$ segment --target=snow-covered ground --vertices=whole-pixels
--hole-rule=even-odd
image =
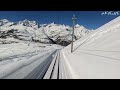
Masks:
[[[48,53],[50,53],[54,50],[58,49],[63,48],[62,46],[50,44],[43,44],[39,43],[25,42],[22,41],[18,43],[6,44],[1,44],[0,47],[0,78],[1,78],[7,75],[20,68],[24,66],[34,62],[37,58],[39,58],[43,56]],[[48,55],[44,56],[46,57]],[[35,68],[35,65],[34,66]]]
[[[49,40],[47,41],[48,37],[54,40],[60,40],[58,39],[65,40],[71,40],[71,36],[70,33],[71,27],[63,25],[55,24],[56,23],[47,24],[42,26],[42,24],[39,29],[38,26],[34,21],[31,21],[25,20],[18,23],[7,22],[9,21],[5,20],[0,21],[0,33],[4,33],[2,37],[0,39],[0,78],[6,76],[22,67],[23,67],[31,63],[31,68],[27,67],[23,69],[18,73],[14,74],[11,78],[15,75],[16,76],[17,75],[21,77],[22,78],[26,73],[26,76],[30,72],[45,59],[45,57],[49,56],[50,53],[57,49],[62,49],[60,53],[60,65],[62,72],[61,77],[77,79],[81,78],[82,79],[86,78],[89,79],[101,78],[105,79],[110,78],[120,78],[120,26],[120,16],[115,19],[111,21],[97,29],[92,31],[92,32],[87,31],[87,29],[77,24],[75,27],[75,36],[76,36],[81,39],[74,42],[74,50],[71,54],[71,45],[66,46],[68,47],[63,47],[58,45],[52,44],[43,44],[35,42],[29,42],[29,38],[30,40],[31,38],[31,34],[34,39],[38,40],[38,39],[44,42],[49,42]],[[13,37],[15,35],[24,38],[28,39],[28,41],[24,40],[20,40],[16,38]],[[33,62],[36,60],[42,57],[43,55],[43,58],[39,61]],[[10,30],[13,30],[12,34],[14,35],[10,36],[12,32],[6,32]],[[18,30],[19,31],[14,33],[13,34],[14,30]],[[7,33],[9,35],[4,37],[6,38],[3,38]],[[45,33],[42,32],[44,31]]]
[[[78,40],[74,42],[74,50],[72,54],[71,51],[71,45],[68,46],[63,49],[62,52],[64,59],[65,64],[69,67],[67,67],[71,73],[71,78],[84,78],[88,79],[103,78],[120,78],[120,16],[115,19],[102,26],[96,30],[92,32]]]
[[[47,56],[46,52],[47,53],[51,52],[54,50],[64,48],[60,45],[68,45],[70,43],[71,39],[71,33],[72,27],[66,25],[56,24],[55,23],[45,24],[37,25],[39,24],[34,21],[30,21],[26,19],[22,21],[16,22],[11,22],[6,19],[2,19],[1,21],[0,19],[0,78],[1,78],[11,73],[20,68],[29,64],[29,63],[33,63],[36,58],[40,58],[42,56]],[[76,24],[75,28],[75,33],[76,39],[80,38],[84,36],[89,33],[89,30],[87,29],[83,26]],[[51,44],[51,39],[58,44],[61,44],[59,45]],[[36,65],[38,64],[40,63],[36,63]],[[32,68],[34,67],[30,67]],[[31,70],[33,69],[29,69]],[[46,43],[48,44],[45,44]],[[41,60],[40,61],[41,63]],[[35,64],[34,65],[35,67]]]
[[[58,45],[54,45],[46,44],[47,45],[43,44],[35,43],[30,43],[29,45],[29,42],[23,42],[25,43],[20,42],[22,43],[18,43],[8,44],[0,45],[0,60],[4,59],[4,58],[12,56],[19,55],[23,54],[23,55],[27,53],[31,53],[32,52],[33,53],[43,51],[49,50],[50,48],[50,50],[55,48],[59,48],[62,47]]]

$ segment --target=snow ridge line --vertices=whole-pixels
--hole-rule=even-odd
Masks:
[[[57,51],[56,61],[55,62],[52,74],[51,79],[59,79],[59,76],[58,78],[59,74],[58,72],[59,66],[59,51]]]
[[[69,63],[66,57],[65,56],[64,52],[61,50],[63,57],[67,67],[68,67],[69,72],[70,70],[71,78],[74,79],[79,79],[79,75],[75,72]]]
[[[95,30],[100,30],[104,28],[106,28],[120,21],[120,16],[118,16],[118,17],[112,20],[107,23],[106,23]]]
[[[57,56],[58,50],[55,54],[53,59],[45,75],[43,79],[50,79],[52,72],[53,71],[56,60],[56,58]]]

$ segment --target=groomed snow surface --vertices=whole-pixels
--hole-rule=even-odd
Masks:
[[[74,49],[73,53],[69,52],[71,51],[71,45],[70,45],[66,47],[62,50],[62,53],[64,57],[64,61],[67,66],[67,67],[71,74],[71,78],[80,79],[115,79],[120,78],[120,16],[115,19],[102,26],[93,32],[92,32],[78,40],[74,42]]]

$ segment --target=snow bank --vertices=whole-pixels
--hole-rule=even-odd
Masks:
[[[73,53],[69,52],[71,51],[71,45],[70,45],[66,47],[62,50],[64,53],[64,60],[68,62],[68,67],[69,67],[73,70],[71,71],[74,77],[74,75],[76,75],[75,78],[120,78],[120,42],[120,16],[115,19],[111,21],[97,29],[93,32],[90,33],[84,37],[83,37],[75,42],[74,43],[74,49]]]

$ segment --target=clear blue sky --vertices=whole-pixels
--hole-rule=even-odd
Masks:
[[[73,15],[74,14],[75,14],[77,19],[76,22],[77,23],[84,26],[89,29],[95,29],[106,23],[111,20],[119,16],[117,15],[102,15],[100,14],[104,11],[0,11],[0,19],[9,19],[7,20],[15,22],[26,19],[30,20],[34,20],[38,22],[40,24],[50,23],[54,22],[58,24],[63,24],[72,26],[72,19],[71,19]]]

